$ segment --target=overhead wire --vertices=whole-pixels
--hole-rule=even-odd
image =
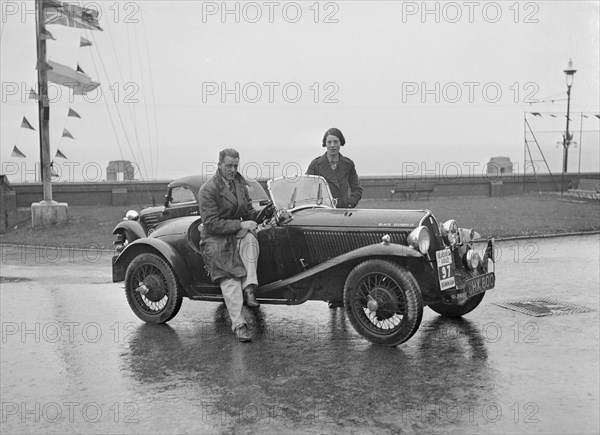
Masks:
[[[141,55],[139,46],[139,42],[137,32],[134,31],[134,35],[137,53],[138,58],[140,63],[140,69],[142,85],[142,91],[144,100],[144,104],[142,105],[145,116],[146,124],[146,128],[148,140],[150,148],[150,161],[151,175],[155,174],[154,173],[154,160],[152,151],[150,127],[149,122],[148,111],[146,103],[147,100],[144,74],[144,70],[143,66],[141,62]]]
[[[154,86],[153,75],[150,60],[150,55],[148,47],[149,46],[144,18],[143,11],[140,15],[141,19],[142,27],[144,37],[146,52],[146,58],[148,62],[148,70],[150,78],[150,89],[152,101],[153,114],[154,118],[155,141],[156,155],[156,162],[154,178],[156,179],[158,175],[159,153],[158,125],[157,116],[156,104],[154,92]]]

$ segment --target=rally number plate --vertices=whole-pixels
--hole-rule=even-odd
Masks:
[[[494,272],[490,272],[465,281],[465,286],[467,293],[467,297],[471,297],[478,294],[490,289],[494,288],[495,284],[495,276]]]
[[[438,272],[438,276],[441,290],[446,290],[454,288],[456,286],[455,279],[455,266],[452,259],[452,254],[450,248],[445,249],[436,252],[436,256]]]

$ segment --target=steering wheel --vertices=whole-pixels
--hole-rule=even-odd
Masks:
[[[268,201],[270,202],[260,211],[255,220],[258,224],[262,223],[266,220],[271,218],[275,210],[275,207],[272,201]]]

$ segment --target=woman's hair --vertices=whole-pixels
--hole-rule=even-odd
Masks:
[[[325,147],[326,145],[326,138],[330,135],[336,136],[340,141],[341,146],[344,146],[345,142],[345,139],[342,133],[339,129],[335,128],[329,128],[325,133],[322,142],[322,146]]]

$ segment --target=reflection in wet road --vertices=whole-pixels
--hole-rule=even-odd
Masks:
[[[457,433],[598,433],[598,312],[535,318],[493,305],[494,301],[544,296],[598,309],[599,236],[504,242],[498,267],[497,288],[489,292],[479,308],[462,320],[443,319],[427,309],[420,329],[412,339],[397,348],[374,347],[354,332],[342,309],[330,310],[325,303],[311,302],[296,307],[264,306],[250,313],[255,340],[249,345],[234,341],[224,304],[185,301],[180,314],[168,325],[145,325],[130,311],[120,285],[110,283],[109,255],[94,262],[65,260],[56,264],[40,261],[18,261],[3,254],[2,276],[32,280],[4,280],[0,294],[2,324],[1,361],[2,433],[172,433],[256,432]]]

